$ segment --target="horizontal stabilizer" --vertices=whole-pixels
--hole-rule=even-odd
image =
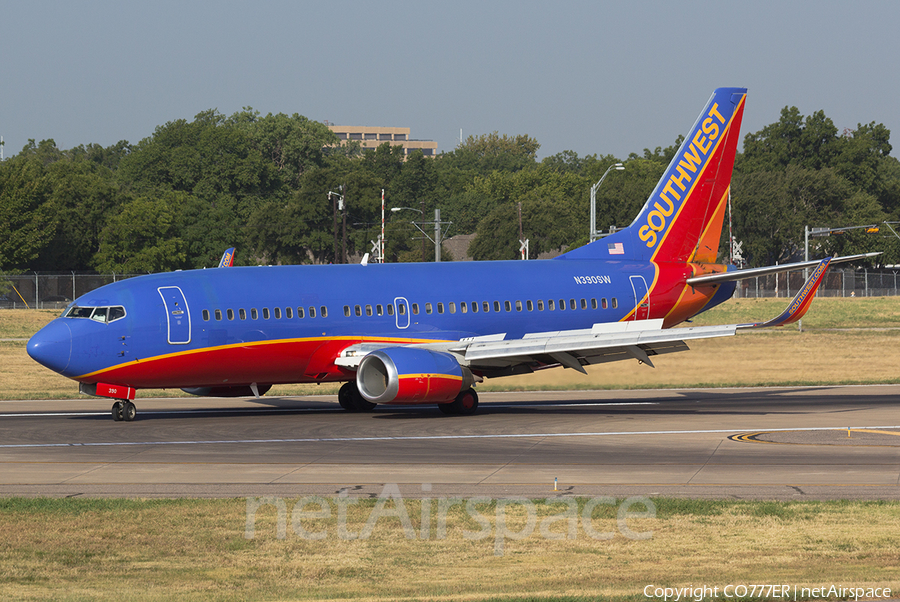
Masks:
[[[686,284],[693,286],[740,280],[773,274],[799,270],[820,265],[821,259],[801,262],[731,271],[704,275],[688,278]],[[880,252],[869,253],[835,258],[831,259],[831,264],[850,262],[874,257],[880,255]]]

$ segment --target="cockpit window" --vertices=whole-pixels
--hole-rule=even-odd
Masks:
[[[114,321],[125,317],[126,313],[124,307],[120,306],[90,307],[85,307],[73,305],[65,312],[64,317],[69,318],[89,318],[97,322],[106,323]]]

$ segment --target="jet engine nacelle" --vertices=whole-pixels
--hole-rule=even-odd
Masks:
[[[192,395],[207,397],[255,397],[255,394],[251,386],[246,385],[242,386],[225,386],[203,387],[182,388],[182,391]],[[258,385],[257,390],[260,396],[263,395],[270,389],[272,385]]]
[[[357,372],[357,387],[363,398],[374,403],[401,404],[421,404],[444,403],[453,401],[460,392],[471,387],[475,380],[468,368],[461,366],[452,354],[411,347],[392,347],[370,352],[360,362]]]

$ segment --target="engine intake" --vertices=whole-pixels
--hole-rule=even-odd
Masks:
[[[360,394],[367,400],[374,403],[399,404],[420,404],[443,403],[453,401],[459,392],[472,386],[475,380],[468,368],[462,366],[452,354],[411,347],[392,347],[374,351],[366,355],[360,362],[357,372],[357,384]]]

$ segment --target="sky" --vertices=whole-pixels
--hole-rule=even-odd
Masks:
[[[0,0],[0,128],[6,158],[20,151],[29,139],[53,139],[62,150],[93,142],[106,147],[123,139],[135,143],[151,135],[157,126],[214,108],[226,116],[249,106],[261,113],[298,113],[310,119],[344,125],[411,127],[411,138],[437,141],[439,151],[452,151],[463,137],[492,133],[530,136],[540,142],[539,158],[570,150],[581,156],[612,154],[619,158],[670,144],[690,128],[714,88],[730,85],[749,88],[742,134],[778,121],[782,107],[796,106],[804,116],[822,109],[840,130],[875,121],[895,132],[894,145],[900,145],[900,35],[900,2],[826,0],[630,2],[465,1],[265,1],[157,0],[153,2]]]

